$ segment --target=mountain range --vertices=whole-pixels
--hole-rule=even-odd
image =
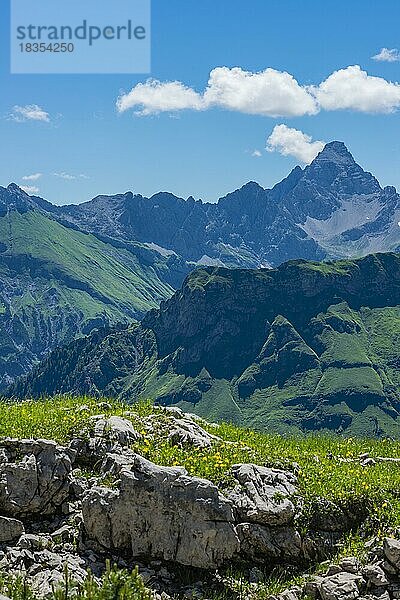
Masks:
[[[58,218],[96,235],[144,243],[166,256],[175,254],[194,266],[202,265],[253,268],[275,266],[293,258],[320,259],[358,256],[378,251],[396,251],[400,246],[400,197],[395,188],[388,186],[382,189],[376,178],[358,165],[343,143],[333,142],[328,144],[309,166],[304,168],[296,167],[286,178],[271,189],[264,189],[253,181],[213,203],[205,203],[189,198],[185,200],[168,193],[159,193],[149,198],[129,193],[113,196],[100,196],[89,202],[78,205],[52,208]]]
[[[151,398],[164,405],[172,405],[214,420],[223,419],[254,428],[289,433],[326,430],[356,435],[399,435],[400,413],[400,256],[393,253],[367,255],[362,259],[321,262],[298,260],[285,263],[276,269],[234,269],[203,267],[190,274],[179,291],[145,316],[141,323],[135,323],[122,330],[100,331],[56,351],[27,377],[11,388],[10,394],[19,398],[65,393],[107,396],[132,401],[138,398]]]
[[[185,199],[163,192],[148,198],[129,192],[112,196],[100,196],[80,205],[56,206],[37,196],[29,196],[14,183],[0,190],[0,389],[4,389],[19,376],[27,373],[54,349],[99,328],[108,328],[142,318],[146,312],[170,297],[192,270],[206,266],[234,268],[273,268],[290,259],[322,260],[359,257],[371,252],[396,251],[400,248],[400,197],[392,186],[382,188],[376,179],[357,164],[342,142],[330,142],[310,165],[304,168],[296,167],[288,177],[271,189],[264,189],[253,181],[213,203]]]

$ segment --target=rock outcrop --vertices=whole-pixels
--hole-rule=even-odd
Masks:
[[[70,477],[74,455],[72,450],[62,447],[51,441],[45,440],[20,440],[9,439],[0,442],[0,514],[12,517],[25,517],[35,515],[53,515],[69,497],[70,489]]]
[[[135,558],[159,559],[207,569],[214,568],[233,557],[240,549],[239,540],[234,527],[233,505],[218,491],[216,486],[205,480],[189,476],[184,469],[178,468],[159,467],[137,455],[132,458],[131,468],[121,470],[119,489],[115,490],[95,487],[83,498],[83,519],[86,533],[101,545],[101,549],[127,551]]]
[[[345,531],[339,522],[336,531],[330,514],[325,521],[322,514],[299,527],[303,501],[293,471],[250,464],[236,464],[229,470],[229,487],[220,488],[208,480],[190,476],[184,468],[159,466],[139,455],[130,447],[144,434],[138,432],[126,414],[126,418],[100,415],[88,419],[88,427],[66,447],[51,441],[5,439],[0,442],[0,572],[22,575],[33,590],[42,598],[50,597],[53,589],[63,584],[66,567],[73,586],[81,584],[91,570],[97,576],[104,572],[106,559],[129,569],[138,563],[143,576],[154,588],[154,598],[187,597],[209,597],[198,590],[184,591],[173,575],[188,567],[197,571],[200,579],[221,584],[225,567],[239,563],[249,574],[249,581],[257,581],[259,569],[270,571],[278,565],[301,570],[332,554],[336,548],[334,544]],[[400,588],[400,540],[386,537],[382,546],[376,545],[369,551],[368,560],[363,564],[351,556],[329,566],[324,574],[307,578],[303,586],[287,589],[277,600],[354,600],[362,599],[398,600]],[[222,441],[207,432],[195,418],[173,408],[142,419],[142,426],[148,430],[182,431],[190,434],[169,439],[170,444],[194,445],[203,450]],[[82,475],[81,464],[91,469],[90,477]],[[249,592],[245,600],[258,598]]]

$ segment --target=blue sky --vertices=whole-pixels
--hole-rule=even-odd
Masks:
[[[312,0],[250,0],[246,2],[234,0],[152,0],[152,72],[147,75],[9,75],[9,10],[7,1],[1,0],[0,101],[0,186],[12,182],[39,188],[38,194],[58,204],[86,201],[99,193],[112,194],[129,190],[146,195],[162,190],[212,201],[253,179],[268,188],[284,177],[300,160],[293,155],[283,156],[286,146],[276,133],[275,152],[265,152],[266,140],[278,124],[300,131],[318,141],[343,140],[362,166],[376,175],[382,184],[400,186],[400,155],[399,88],[393,84],[400,81],[400,61],[378,61],[371,58],[385,48],[400,49],[400,5],[398,0],[383,0],[378,3],[361,0],[316,2]],[[117,98],[151,77],[162,83],[178,81],[198,95],[201,103],[211,71],[221,66],[229,78],[235,66],[250,75],[270,69],[291,74],[304,95],[305,86],[319,85],[338,70],[345,70],[352,65],[359,65],[362,71],[381,80],[367,80],[365,104],[355,82],[346,100],[351,108],[334,107],[342,98],[340,86],[347,83],[334,81],[313,114],[292,115],[293,109],[283,108],[279,116],[271,116],[259,107],[252,109],[252,78],[243,107],[237,108],[225,100],[207,104],[202,109],[168,110],[150,110],[147,116],[135,115],[143,106],[119,112],[116,107]],[[10,118],[13,107],[38,106],[50,119]],[[169,107],[168,89],[161,87]],[[39,178],[28,180],[22,178],[41,173]],[[253,156],[255,149],[262,156]]]

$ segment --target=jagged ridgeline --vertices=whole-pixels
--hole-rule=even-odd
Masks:
[[[29,196],[14,183],[0,190],[0,391],[18,377],[27,373],[53,349],[97,328],[140,318],[179,288],[189,272],[201,266],[240,268],[276,267],[286,260],[301,258],[311,260],[360,256],[379,251],[398,251],[400,244],[400,196],[392,186],[382,188],[376,178],[358,165],[342,142],[330,142],[311,164],[304,168],[297,167],[281,182],[267,190],[253,181],[213,203],[180,198],[163,191],[149,198],[130,192],[109,196],[102,195],[80,205],[56,206],[37,196]]]
[[[207,267],[198,270],[189,275],[180,291],[145,316],[144,320],[121,331],[98,332],[56,351],[31,374],[10,389],[10,394],[19,397],[49,395],[61,392],[99,394],[131,400],[149,397],[165,405],[175,405],[213,420],[222,419],[264,430],[295,433],[300,431],[331,430],[348,434],[373,436],[384,435],[399,436],[400,382],[400,256],[393,253],[371,255],[357,260],[342,260],[331,262],[290,261],[275,269],[244,270]]]

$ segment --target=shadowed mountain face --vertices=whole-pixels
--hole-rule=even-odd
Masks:
[[[0,189],[0,389],[11,383],[18,376],[26,373],[53,349],[91,331],[95,328],[129,322],[144,315],[147,310],[158,305],[161,299],[169,297],[174,291],[168,283],[167,267],[157,255],[153,256],[150,250],[138,247],[129,249],[103,242],[99,238],[68,227],[53,219],[46,204],[28,196],[15,185]]]
[[[287,178],[268,191],[252,181],[212,205],[191,199],[183,200],[165,192],[147,198],[129,193],[112,196],[100,196],[84,204],[58,207],[36,196],[29,196],[14,184],[0,190],[0,389],[28,371],[54,348],[86,333],[99,326],[110,326],[140,318],[179,288],[188,273],[199,266],[217,266],[233,268],[275,267],[292,258],[315,260],[366,255],[372,251],[397,251],[400,245],[400,211],[399,196],[393,187],[382,189],[376,179],[357,165],[343,143],[331,142],[307,168],[296,167]]]
[[[310,165],[303,169],[296,167],[289,176],[271,190],[265,190],[256,183],[251,182],[213,204],[202,203],[191,198],[184,200],[167,193],[159,193],[149,199],[130,193],[111,197],[101,196],[85,204],[59,208],[59,215],[89,232],[156,245],[160,252],[177,254],[187,261],[203,264],[238,267],[276,266],[291,258],[321,259],[325,257],[359,256],[374,251],[396,251],[400,244],[400,209],[399,196],[393,187],[381,188],[377,180],[358,165],[342,142],[331,142],[324,149]]]
[[[26,379],[18,382],[9,393],[20,397],[61,392],[113,395],[129,400],[151,397],[164,404],[178,406],[212,419],[227,419],[256,428],[284,432],[327,430],[364,435],[399,435],[400,387],[400,256],[389,253],[368,256],[361,259],[322,263],[294,260],[272,270],[234,270],[206,267],[193,272],[174,296],[146,315],[141,324],[134,324],[124,330],[99,332],[55,352]]]

